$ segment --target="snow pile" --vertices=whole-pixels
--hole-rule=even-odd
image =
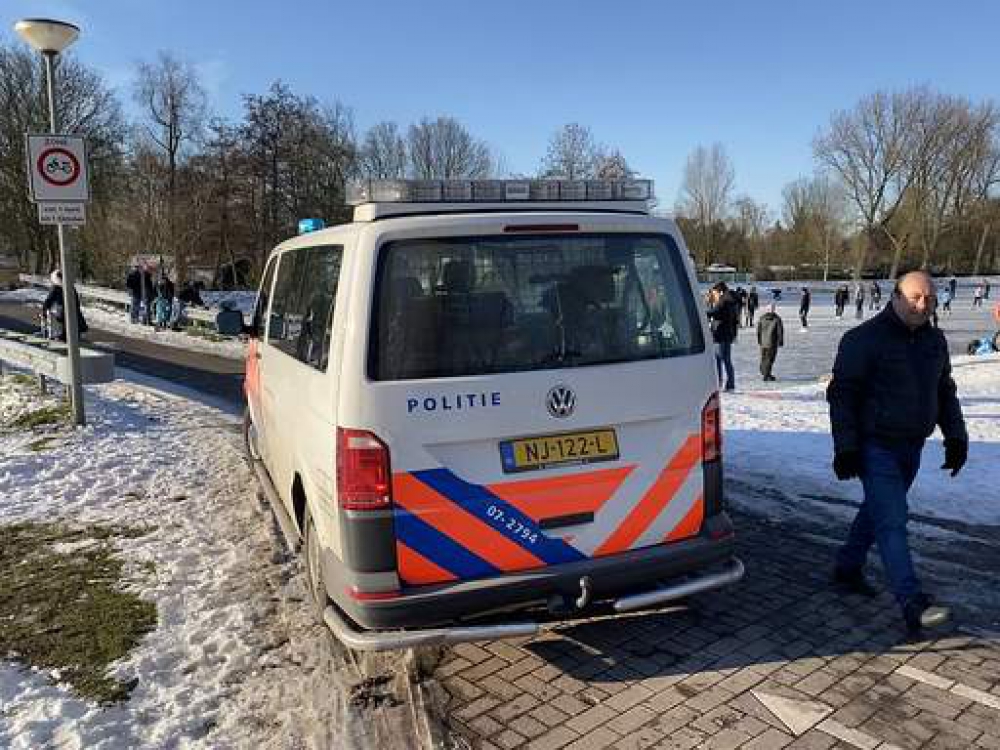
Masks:
[[[76,430],[62,428],[44,453],[31,449],[38,432],[8,431],[0,433],[0,524],[24,521],[113,524],[151,529],[146,535],[118,542],[121,556],[137,567],[150,562],[156,571],[134,584],[137,593],[157,605],[159,624],[129,656],[115,665],[113,675],[123,681],[139,681],[127,703],[104,709],[77,698],[52,675],[0,661],[0,747],[26,750],[47,746],[115,750],[125,747],[357,747],[381,726],[396,735],[414,737],[414,729],[399,730],[400,718],[387,709],[366,714],[350,707],[351,687],[364,678],[364,665],[350,664],[306,604],[307,595],[298,562],[287,559],[273,530],[273,520],[257,499],[257,488],[243,459],[239,422],[214,409],[132,383],[118,382],[88,389],[88,427]],[[11,414],[29,401],[34,409],[44,404],[30,385],[6,378],[0,381],[0,413]],[[399,709],[415,723],[426,721],[412,705]]]

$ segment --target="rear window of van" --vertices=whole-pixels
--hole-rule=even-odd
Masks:
[[[681,356],[705,350],[697,309],[676,244],[666,235],[608,234],[504,236],[401,240],[384,244],[379,255],[368,371],[373,380],[400,380],[581,367]]]

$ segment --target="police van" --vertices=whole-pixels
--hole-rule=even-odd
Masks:
[[[312,596],[326,624],[350,649],[379,650],[531,635],[542,622],[649,607],[735,582],[744,574],[723,502],[720,404],[710,337],[688,252],[674,221],[650,216],[651,181],[488,180],[368,180],[349,186],[354,222],[303,234],[278,245],[267,260],[252,320],[247,358],[245,435],[252,464],[289,544],[303,551]]]

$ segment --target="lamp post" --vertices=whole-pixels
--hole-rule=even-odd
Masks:
[[[59,222],[57,229],[63,284],[65,327],[69,365],[70,389],[74,423],[78,425],[86,424],[80,362],[77,300],[74,293],[75,275],[64,225]],[[78,27],[69,23],[48,19],[24,19],[15,24],[14,29],[29,45],[42,53],[45,62],[50,129],[51,134],[58,134],[55,100],[55,75],[54,62],[58,55],[76,40],[80,31]]]

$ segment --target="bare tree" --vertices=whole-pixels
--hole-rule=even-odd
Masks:
[[[425,118],[410,127],[408,134],[408,146],[411,171],[414,177],[426,179],[485,178],[494,174],[494,167],[488,145],[474,137],[453,117],[441,116],[433,120]]]
[[[744,264],[756,269],[763,265],[762,252],[762,244],[766,229],[769,222],[770,213],[766,204],[756,201],[748,196],[742,196],[733,201],[734,215],[733,223],[749,251],[749,262]]]
[[[561,178],[573,180],[594,178],[604,159],[604,149],[597,145],[589,129],[578,123],[571,123],[564,126],[551,137],[546,155],[542,162],[539,176],[549,178]],[[620,157],[616,150],[615,154]]]
[[[147,122],[145,128],[148,138],[161,149],[166,159],[167,219],[167,241],[171,252],[175,255],[178,280],[184,281],[186,274],[185,254],[176,247],[177,180],[178,168],[184,147],[198,136],[205,120],[207,108],[207,97],[193,66],[176,58],[172,54],[161,51],[154,63],[139,63],[134,90],[134,99],[143,109]]]
[[[685,167],[684,176],[677,208],[679,213],[695,221],[701,234],[700,250],[702,265],[707,265],[715,259],[712,238],[716,225],[726,217],[735,180],[735,171],[722,145],[717,143],[708,148],[700,146],[689,155]]]
[[[786,185],[783,191],[783,218],[790,232],[801,241],[816,248],[816,257],[821,259],[823,266],[823,279],[828,280],[832,248],[838,243],[847,221],[848,207],[842,186],[822,173],[810,178],[800,178]]]
[[[0,45],[0,247],[7,245],[14,251],[22,268],[40,272],[56,266],[57,251],[54,230],[39,225],[36,208],[29,202],[25,169],[25,132],[47,132],[49,123],[45,92],[45,76],[40,57],[20,44]],[[85,264],[92,257],[90,241],[96,242],[103,230],[98,224],[110,220],[105,211],[108,197],[118,188],[122,178],[124,158],[122,146],[125,126],[119,103],[99,74],[79,63],[71,54],[58,57],[56,107],[61,131],[83,135],[87,140],[91,193],[94,200],[88,212],[88,226],[81,232],[75,247],[85,262],[81,269],[85,274],[90,270]]]
[[[862,99],[853,110],[838,112],[833,116],[828,130],[815,139],[813,146],[815,156],[820,163],[831,170],[843,184],[860,217],[867,241],[861,245],[854,271],[855,278],[859,280],[868,256],[877,246],[879,233],[884,233],[894,244],[897,258],[901,250],[901,241],[889,231],[889,224],[900,205],[913,177],[913,129],[918,117],[919,90],[895,93],[878,92]]]
[[[370,128],[366,133],[359,150],[359,170],[364,176],[372,178],[400,178],[405,176],[407,164],[407,154],[405,141],[399,133],[395,122],[380,122]]]
[[[630,179],[634,177],[636,173],[628,164],[621,152],[616,149],[599,158],[595,171],[595,177],[599,179],[618,180]]]

